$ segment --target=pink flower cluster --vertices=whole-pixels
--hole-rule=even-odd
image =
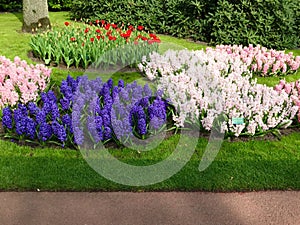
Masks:
[[[22,60],[18,57],[15,57],[14,62],[7,58],[3,56],[0,56],[0,109],[7,105],[14,106],[19,102],[24,103],[36,100],[42,90],[43,91],[45,89],[50,79],[51,70],[41,64],[35,65],[28,65],[26,61]]]
[[[266,48],[259,45],[255,47],[251,45],[244,47],[241,45],[218,45],[215,50],[222,53],[226,53],[234,57],[240,57],[243,62],[247,65],[250,71],[257,75],[262,76],[272,76],[287,75],[295,72],[299,69],[300,65],[300,56],[294,56],[292,52],[287,54],[283,51],[269,50]]]
[[[298,80],[294,82],[288,83],[284,80],[280,80],[279,84],[274,87],[275,90],[279,93],[284,92],[288,94],[290,98],[294,105],[298,107],[299,109],[297,113],[297,117],[299,124],[300,122],[300,80]]]

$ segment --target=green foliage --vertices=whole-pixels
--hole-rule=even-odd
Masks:
[[[72,6],[71,13],[72,18],[88,20],[104,19],[104,20],[127,24],[134,21],[134,25],[143,25],[149,30],[158,33],[168,34],[182,38],[190,38],[207,42],[214,44],[259,44],[266,47],[279,49],[292,48],[299,46],[300,42],[300,2],[297,0],[217,0],[210,1],[200,0],[139,0],[135,1],[129,0],[114,0],[110,1],[100,0],[76,0]]]
[[[70,9],[72,5],[72,0],[48,0],[49,10],[54,11],[65,11],[70,10]]]
[[[214,44],[241,44],[245,45],[252,44],[259,44],[269,48],[273,48],[280,49],[297,47],[299,44],[299,20],[296,22],[296,11],[298,14],[299,4],[297,0],[250,0],[219,0],[215,13],[208,20],[212,25],[211,41],[212,40]]]
[[[13,0],[15,1],[7,0],[0,0],[0,12],[17,12],[22,11],[22,0]],[[71,8],[72,4],[72,0],[48,0],[48,2],[49,10],[53,11],[57,11],[68,10]]]
[[[22,9],[22,0],[16,0],[12,1],[8,0],[0,0],[0,12],[14,12],[21,11]]]
[[[71,10],[71,17],[78,19],[87,19],[91,20],[102,19],[109,21],[113,21],[119,24],[125,23],[123,24],[133,23],[133,25],[144,25],[149,30],[153,32],[168,34],[182,38],[189,37],[199,40],[205,40],[205,16],[212,6],[212,2],[217,1],[208,2],[204,0],[196,0],[192,1],[184,0],[139,0],[135,1],[129,0],[115,0],[111,1],[99,0],[92,0],[88,1],[84,0],[77,0],[73,2]]]

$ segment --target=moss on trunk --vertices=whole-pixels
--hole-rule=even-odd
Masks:
[[[28,24],[23,23],[22,31],[25,32],[31,32],[33,33],[37,31],[38,30],[44,30],[51,29],[51,26],[50,21],[48,17],[44,17],[46,18],[42,18],[38,20],[39,21],[34,23]]]

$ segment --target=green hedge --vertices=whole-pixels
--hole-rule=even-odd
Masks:
[[[17,0],[13,1],[9,0],[0,0],[0,12],[18,12],[22,10],[22,0]]]
[[[212,44],[260,44],[269,48],[283,49],[286,48],[294,48],[300,45],[300,0],[212,0],[210,1],[202,0],[113,0],[109,1],[103,0],[74,0],[71,9],[71,18],[92,20],[101,19],[120,24],[124,24],[143,25],[153,32],[168,34],[175,36],[208,42]]]
[[[251,44],[259,44],[271,48],[285,49],[283,48],[294,48],[299,46],[300,29],[299,16],[300,5],[298,0],[234,0],[219,0],[214,15],[209,19],[209,23],[212,24],[212,28],[211,39],[217,44],[233,44],[237,43],[246,45]]]
[[[22,0],[13,0],[15,1],[7,0],[0,0],[0,12],[17,12],[22,11]],[[51,11],[57,11],[70,10],[72,4],[72,0],[48,0],[48,4],[50,12]]]
[[[71,17],[78,19],[88,19],[92,20],[101,19],[111,22],[122,24],[143,25],[148,29],[156,33],[164,33],[179,37],[191,37],[195,39],[206,39],[205,35],[205,18],[213,2],[218,0],[209,1],[201,0],[193,2],[189,0],[134,0],[136,1],[128,0],[113,0],[109,1],[103,0],[74,0],[71,10]]]

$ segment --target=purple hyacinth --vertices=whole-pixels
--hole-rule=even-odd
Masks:
[[[112,94],[112,98],[114,101],[117,97],[120,90],[119,89],[116,85],[113,89]]]
[[[28,110],[26,106],[27,105],[22,104],[18,104],[18,110],[20,110],[21,115],[26,116],[28,116]]]
[[[166,102],[159,98],[156,98],[153,102],[149,107],[148,110],[150,119],[157,117],[163,120],[166,120]]]
[[[107,126],[108,127],[104,127],[104,129],[103,140],[106,141],[112,138],[112,132],[111,128]]]
[[[36,114],[39,110],[39,109],[36,104],[37,103],[31,102],[29,102],[27,106],[30,113],[30,114],[35,116]]]
[[[152,96],[152,91],[149,86],[150,85],[146,84],[143,89],[144,95],[145,96],[149,97]]]
[[[111,118],[109,114],[105,114],[101,116],[103,117],[102,118],[103,124],[105,127],[109,127],[111,124]]]
[[[64,116],[63,114],[61,121],[62,119],[62,122],[65,127],[65,128],[69,130],[72,135],[73,131],[72,122],[70,115],[69,114],[65,114]]]
[[[123,80],[119,80],[118,83],[118,87],[123,88],[125,87],[125,85]]]
[[[52,136],[53,132],[51,125],[47,124],[49,123],[43,122],[42,122],[39,127],[39,129],[38,136],[39,140],[44,141],[46,141]]]
[[[56,103],[52,103],[51,110],[51,117],[52,121],[54,121],[58,119],[59,117],[60,119],[60,113],[58,107]]]
[[[54,135],[58,138],[57,139],[63,143],[65,142],[67,138],[67,134],[65,129],[63,125],[59,124],[57,121],[53,121],[52,123],[52,127]]]
[[[79,146],[83,144],[84,140],[84,134],[82,130],[83,129],[81,129],[78,127],[74,127],[74,141],[78,146],[79,144]]]
[[[60,91],[62,93],[65,98],[71,101],[73,96],[72,88],[69,86],[67,81],[65,80],[63,80],[61,84]]]
[[[99,140],[103,140],[103,131],[102,129],[103,125],[103,121],[101,116],[96,116],[95,119],[95,123],[98,134],[98,137],[101,139]]]
[[[64,97],[61,99],[60,98],[60,103],[62,110],[66,111],[70,109],[70,100]]]
[[[27,117],[26,119],[25,117],[26,125],[26,136],[27,136],[31,139],[33,140],[35,138],[36,134],[36,129],[37,123],[31,118]]]
[[[120,96],[123,101],[129,101],[130,99],[130,97],[128,91],[125,89],[121,89],[121,91],[119,93]]]
[[[96,119],[92,116],[88,116],[87,119],[87,125],[86,123],[90,136],[91,136],[93,141],[96,143],[97,143],[101,140],[98,134],[97,130],[97,126],[95,120]]]
[[[55,93],[51,90],[47,92],[48,99],[52,102],[57,102],[57,99]]]
[[[18,135],[22,135],[25,134],[26,130],[26,118],[27,116],[23,114],[22,110],[18,108],[14,112],[14,119],[16,126],[16,132]]]
[[[11,107],[6,107],[3,109],[2,124],[4,128],[12,129],[13,125],[12,116],[12,112],[10,108]]]
[[[69,75],[68,75],[66,80],[69,87],[71,87],[71,89],[73,93],[77,90],[78,84],[79,79],[76,80]]]
[[[44,110],[41,109],[37,112],[36,117],[36,121],[38,124],[42,124],[42,123],[46,122],[46,114]]]
[[[141,135],[145,135],[147,132],[147,124],[145,119],[143,118],[139,118],[137,122],[137,129],[139,134]]]
[[[100,95],[103,96],[110,96],[110,90],[111,92],[110,86],[106,83],[104,83],[102,88],[100,92]]]

